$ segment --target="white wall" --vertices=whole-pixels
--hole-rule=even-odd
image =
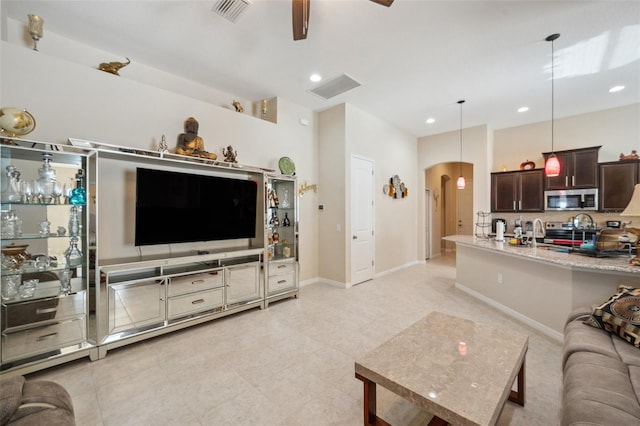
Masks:
[[[462,162],[473,164],[473,201],[472,212],[474,219],[476,211],[490,211],[490,154],[493,141],[492,131],[486,126],[476,126],[463,129],[463,139]],[[460,135],[458,130],[455,131],[424,137],[418,139],[417,168],[420,172],[420,177],[425,176],[424,171],[435,165],[460,160]],[[418,221],[420,230],[424,229],[425,214],[424,209],[424,191],[427,187],[423,179],[420,183],[420,199],[418,205]],[[424,258],[425,247],[424,232],[418,232],[419,236],[418,245],[418,252],[419,258]],[[437,188],[439,189],[440,181],[432,183],[427,183],[432,191]],[[457,175],[452,178],[457,179]],[[434,249],[438,246],[434,245]]]
[[[640,103],[626,106],[554,120],[555,133],[554,146],[555,151],[603,145],[599,152],[599,162],[614,161],[618,160],[620,153],[628,154],[634,149],[640,151]],[[537,168],[545,167],[542,152],[551,152],[551,122],[547,121],[538,123],[496,130],[494,136],[493,163],[491,171],[502,171],[503,165],[508,170],[518,170],[521,163],[527,160],[535,161]]]
[[[417,207],[419,191],[418,176],[415,160],[416,156],[416,139],[413,135],[403,132],[384,121],[347,103],[346,110],[346,147],[347,169],[349,169],[351,156],[356,155],[371,159],[375,162],[375,190],[374,194],[375,212],[375,274],[394,268],[417,261]],[[392,176],[397,174],[408,189],[408,197],[395,199],[384,194],[382,189]],[[351,218],[350,202],[351,189],[346,184],[345,217]],[[351,237],[350,224],[348,225],[347,242],[350,247]],[[344,182],[351,182],[350,172]],[[350,268],[347,268],[348,278],[350,282]],[[350,250],[347,250],[346,256],[350,257]]]
[[[318,211],[319,249],[319,268],[321,272],[321,277],[337,283],[347,283],[346,268],[345,217],[346,219],[344,189],[346,180],[345,125],[345,111],[346,105],[342,104],[318,114],[318,163],[322,165],[319,172],[318,204],[323,204],[323,210]],[[341,227],[341,231],[337,231],[337,225]]]
[[[401,131],[382,120],[365,112],[350,104],[342,104],[319,113],[319,162],[323,165],[320,175],[320,201],[325,209],[319,214],[320,252],[320,266],[322,277],[338,283],[349,284],[351,280],[350,251],[351,242],[350,209],[351,190],[349,186],[351,157],[355,155],[373,160],[375,169],[375,274],[415,262],[417,258],[416,246],[417,208],[418,196],[417,171],[415,165],[416,148],[415,137]],[[382,188],[394,174],[398,174],[409,190],[409,197],[402,199],[394,199],[382,193]]]

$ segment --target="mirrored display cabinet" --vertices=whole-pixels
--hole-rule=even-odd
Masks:
[[[298,215],[296,178],[261,168],[84,141],[80,144],[53,144],[23,139],[1,140],[2,279],[0,309],[0,374],[4,376],[24,374],[87,356],[94,360],[104,358],[111,349],[254,308],[263,309],[274,301],[298,296]],[[144,176],[170,176],[164,183],[155,178],[143,182]],[[192,191],[194,181],[207,186],[206,190]]]
[[[265,192],[266,196],[265,217],[267,221],[265,227],[267,236],[266,275],[265,279],[266,285],[266,300],[267,304],[274,301],[289,297],[297,297],[298,293],[298,215],[296,178],[284,176],[267,176]]]
[[[29,141],[14,142],[3,140],[1,147],[1,165],[3,173],[1,199],[2,274],[1,279],[0,351],[1,371],[19,368],[26,372],[89,355],[95,356],[95,332],[89,305],[90,270],[89,259],[89,225],[90,209],[87,184],[95,173],[95,152],[64,145],[55,145]]]

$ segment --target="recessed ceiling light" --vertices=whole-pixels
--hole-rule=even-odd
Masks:
[[[322,80],[322,78],[320,74],[315,73],[310,76],[310,80],[313,82],[318,82]]]
[[[610,93],[618,92],[624,90],[625,86],[621,85],[616,85],[618,86],[615,86],[610,89],[609,90]]]
[[[433,124],[435,122],[435,118],[428,118],[427,120],[426,118],[426,123],[429,124]]]
[[[517,112],[521,113],[524,112],[525,112],[529,110],[529,107],[527,106],[523,106],[519,108],[518,107]]]

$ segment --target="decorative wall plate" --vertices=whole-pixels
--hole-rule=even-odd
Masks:
[[[0,109],[0,133],[4,133],[10,136],[23,136],[33,131],[36,126],[35,118],[25,109],[21,110],[16,108],[7,107]]]
[[[295,163],[288,157],[281,157],[278,163],[281,173],[285,175],[291,175],[295,174]]]
[[[520,170],[531,170],[535,169],[535,162],[527,160],[526,161],[521,163],[520,166]]]
[[[389,195],[390,189],[389,184],[385,184],[383,187],[383,192],[385,195]]]

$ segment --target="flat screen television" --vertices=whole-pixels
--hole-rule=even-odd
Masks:
[[[142,168],[137,168],[136,175],[135,246],[248,238],[254,238],[256,234],[257,181]]]

